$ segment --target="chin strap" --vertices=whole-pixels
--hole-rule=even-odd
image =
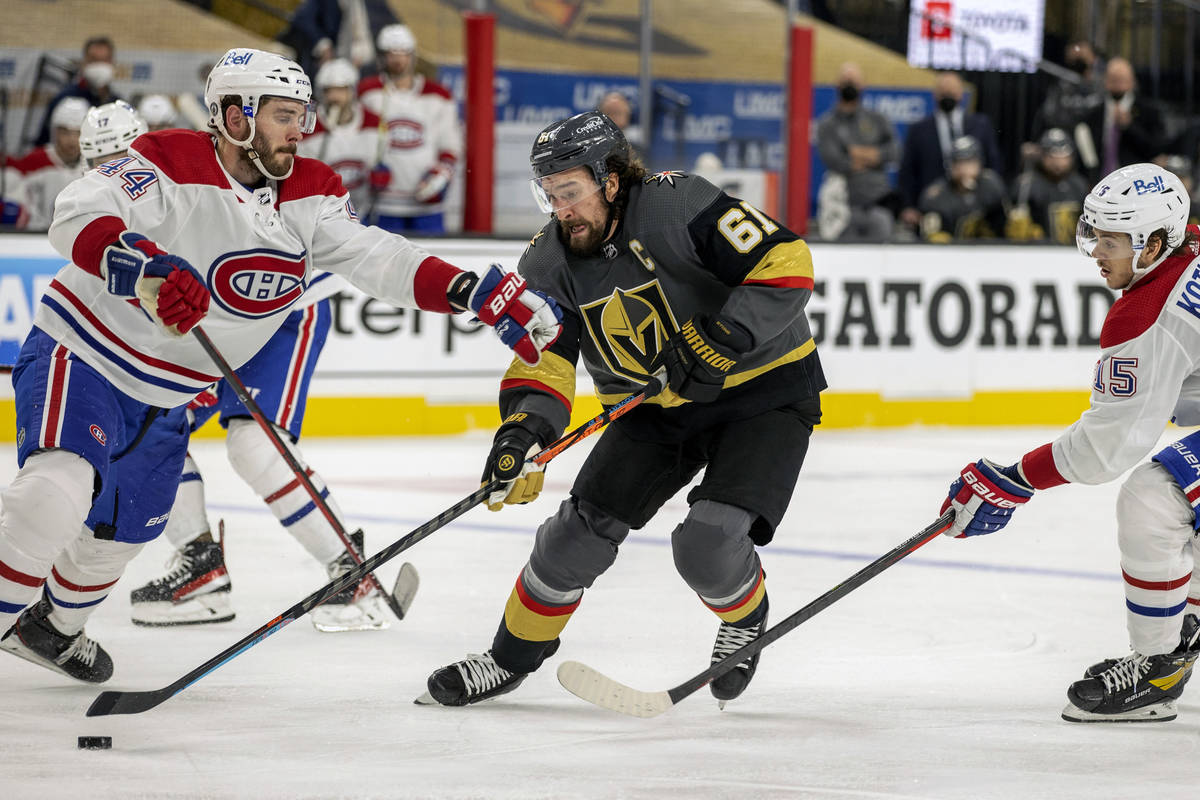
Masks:
[[[289,177],[294,167],[294,158],[287,170],[283,175],[275,175],[268,171],[262,162],[259,155],[250,144],[241,145],[246,152],[249,158],[261,174],[270,180],[282,180]]]

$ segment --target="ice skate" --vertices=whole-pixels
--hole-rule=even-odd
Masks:
[[[136,624],[146,626],[165,626],[216,623],[233,620],[235,615],[231,605],[231,582],[225,565],[223,544],[224,531],[223,521],[218,524],[218,537],[216,541],[193,540],[176,553],[169,564],[167,574],[131,592],[131,619]]]
[[[490,650],[483,654],[471,654],[465,659],[434,671],[427,680],[427,692],[413,702],[419,705],[463,706],[480,702],[515,690],[530,673],[513,673],[497,665]],[[556,638],[546,646],[542,659],[548,658],[556,652],[560,643]]]
[[[1175,701],[1181,696],[1196,656],[1185,652],[1145,656],[1134,652],[1093,677],[1077,681],[1068,689],[1069,704],[1062,711],[1063,720],[1075,722],[1157,722],[1174,720],[1177,715]]]
[[[0,648],[27,660],[75,679],[92,683],[103,683],[113,675],[113,664],[109,654],[96,642],[88,638],[82,631],[72,636],[59,632],[48,619],[52,609],[49,599],[44,596],[38,602],[24,611],[13,625],[0,639]]]
[[[711,664],[716,664],[737,650],[757,639],[766,628],[767,618],[766,597],[763,601],[764,607],[762,617],[758,623],[749,627],[740,628],[725,622],[721,623],[714,645],[711,657]],[[760,653],[710,682],[710,690],[713,696],[718,699],[719,708],[723,710],[727,701],[737,698],[744,692],[755,675]]]
[[[330,599],[310,612],[312,623],[317,630],[324,632],[340,632],[387,629],[390,625],[390,617],[379,591],[373,588],[368,580],[364,579],[339,592]],[[349,552],[344,552],[327,565],[328,576],[332,581],[355,568],[356,564]],[[360,558],[363,552],[364,536],[362,529],[349,534]]]
[[[1173,653],[1188,655],[1193,666],[1200,654],[1200,618],[1195,614],[1187,614],[1182,624],[1180,645]],[[1084,673],[1084,678],[1095,678],[1121,660],[1117,658],[1109,658],[1088,667]],[[1184,685],[1190,679],[1191,669],[1183,680]]]

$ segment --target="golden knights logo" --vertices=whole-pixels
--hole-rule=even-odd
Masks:
[[[649,175],[644,178],[644,184],[649,184],[656,181],[658,185],[666,183],[674,188],[676,179],[682,179],[687,177],[684,173],[673,170],[666,170]]]
[[[655,280],[629,290],[617,288],[611,296],[582,305],[580,309],[588,333],[612,373],[638,382],[645,381],[650,374],[650,366],[659,353],[663,345],[679,328],[659,283]]]

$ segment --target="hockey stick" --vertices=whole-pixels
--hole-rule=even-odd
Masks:
[[[580,698],[601,707],[631,716],[646,718],[658,716],[714,679],[730,671],[841,598],[947,530],[954,519],[954,511],[948,511],[933,523],[765,632],[759,637],[697,675],[671,689],[657,692],[643,692],[618,682],[579,662],[567,661],[558,666],[557,675],[560,685]]]
[[[299,602],[259,628],[162,689],[143,691],[105,691],[98,695],[86,712],[87,716],[140,713],[153,708],[175,695],[360,579],[366,574],[464,514],[503,486],[503,482],[497,479],[489,482],[438,515]],[[573,430],[539,452],[529,460],[543,465],[565,450],[660,392],[663,384],[653,377],[642,391],[632,394],[616,405]]]
[[[357,566],[363,564],[363,557],[354,545],[345,529],[308,476],[307,472],[283,441],[278,432],[259,407],[244,384],[202,328],[196,326],[192,332],[250,414],[267,436],[343,544]],[[404,620],[406,609],[416,591],[415,583],[416,569],[408,565],[408,569],[402,569],[397,578],[396,590],[409,601],[402,605],[393,594],[386,591],[373,572],[367,572],[366,578],[373,588],[381,593],[387,605],[399,620]]]

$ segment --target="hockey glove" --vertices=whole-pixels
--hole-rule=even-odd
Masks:
[[[184,335],[202,320],[209,308],[210,294],[198,272],[183,258],[168,254],[144,236],[127,231],[119,236],[117,242],[105,248],[101,262],[101,272],[110,293],[121,297],[136,297],[148,314],[175,336]]]
[[[727,376],[734,368],[743,353],[751,349],[753,342],[750,333],[738,323],[716,316],[697,315],[668,340],[651,366],[652,373],[665,368],[669,392],[687,401],[711,402],[717,399]]]
[[[959,476],[951,485],[947,499],[942,505],[941,514],[953,507],[956,519],[945,534],[956,538],[993,533],[1005,527],[1015,509],[1032,498],[1034,489],[1021,475],[1017,464],[1003,468],[986,458],[964,467]]]
[[[444,197],[453,174],[453,167],[445,162],[441,162],[427,171],[418,184],[414,192],[414,197],[418,202],[432,204],[440,202]]]
[[[501,341],[529,366],[536,366],[540,361],[542,351],[556,340],[561,332],[562,313],[556,301],[544,293],[528,289],[525,280],[516,273],[507,273],[496,263],[481,277],[465,272],[454,281],[447,295],[452,305],[474,311],[480,321],[492,327]]]
[[[374,167],[369,174],[369,183],[372,190],[378,192],[387,189],[391,180],[391,169],[382,163]]]
[[[495,479],[505,482],[502,487],[489,495],[486,501],[489,511],[499,511],[506,504],[521,504],[531,502],[539,495],[543,485],[544,467],[526,458],[540,448],[538,435],[534,430],[536,420],[528,415],[520,412],[509,416],[497,431],[482,477],[483,485]]]

